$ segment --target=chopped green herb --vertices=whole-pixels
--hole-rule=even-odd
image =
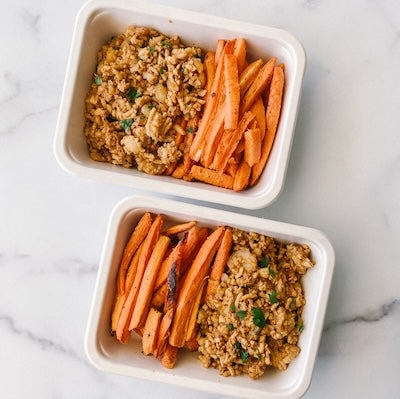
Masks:
[[[161,75],[164,74],[164,70],[162,66],[160,68],[160,73]]]
[[[236,316],[240,318],[242,320],[243,320],[246,314],[246,311],[244,310],[240,310],[236,312]]]
[[[269,256],[265,256],[262,260],[258,262],[258,266],[261,268],[265,268],[268,267],[269,261]]]
[[[227,324],[227,327],[229,331],[231,331],[235,328],[234,327],[232,323],[228,323],[230,324]]]
[[[257,357],[260,362],[262,358],[261,354],[258,354]]]
[[[236,341],[233,346],[235,346],[233,347],[237,350],[241,350],[242,348],[242,347],[241,343]]]
[[[185,72],[185,68],[183,67],[181,67],[180,72],[182,74],[186,73]]]
[[[101,85],[103,83],[101,77],[96,73],[94,73],[94,81],[96,85]]]
[[[142,97],[142,94],[137,91],[134,87],[131,87],[128,92],[127,92],[125,96],[133,103],[134,103],[136,99]]]
[[[253,323],[258,327],[263,328],[266,324],[265,317],[261,309],[259,308],[254,308],[252,309],[253,319]]]
[[[120,120],[120,124],[122,128],[126,131],[128,131],[130,128],[133,122],[133,119],[127,119],[125,120]]]
[[[296,304],[295,298],[292,298],[291,301],[290,306],[291,308],[295,308]]]
[[[171,47],[171,44],[167,41],[163,40],[162,42],[161,40],[161,44],[166,47]]]
[[[189,133],[193,134],[194,132],[193,128],[191,125],[186,131]]]
[[[295,326],[295,327],[298,332],[302,332],[304,328],[304,326],[301,322],[297,322]]]
[[[202,59],[202,56],[198,54],[196,54],[195,53],[194,58],[197,58]]]
[[[241,351],[241,356],[242,362],[244,365],[247,361],[247,357],[248,359],[249,353],[246,351]]]
[[[148,107],[150,110],[156,107],[154,106],[156,105],[151,104],[149,105],[148,106]]]
[[[155,48],[156,47],[152,46],[150,48],[150,53],[153,54],[155,50]]]
[[[230,306],[230,309],[233,313],[236,309],[236,307],[234,303]]]
[[[276,291],[272,291],[269,295],[268,293],[270,303],[273,304],[277,303],[278,301],[277,296],[276,298],[277,293]]]
[[[275,278],[276,275],[274,271],[271,267],[272,266],[268,265],[268,271],[271,277],[274,278]]]

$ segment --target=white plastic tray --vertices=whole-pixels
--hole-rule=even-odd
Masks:
[[[133,0],[95,0],[87,3],[80,11],[76,22],[59,113],[54,146],[55,155],[60,165],[67,171],[76,175],[129,186],[139,189],[244,208],[253,209],[265,207],[275,200],[283,187],[296,121],[302,81],[305,67],[305,54],[302,46],[291,34],[282,30],[225,19]],[[251,188],[239,193],[229,190],[215,187],[199,182],[188,182],[164,176],[150,176],[136,170],[94,161],[89,157],[86,141],[83,133],[84,119],[84,101],[92,80],[98,50],[111,36],[124,32],[127,26],[132,24],[139,26],[150,26],[168,35],[178,34],[185,43],[199,46],[206,50],[215,48],[217,39],[245,38],[248,46],[248,53],[252,60],[259,57],[265,60],[273,56],[285,64],[286,83],[282,113],[276,138],[270,158],[258,184]]]
[[[334,265],[334,254],[333,249],[326,237],[319,231],[312,229],[259,218],[162,199],[141,197],[130,197],[120,202],[113,211],[109,223],[86,333],[85,343],[87,355],[94,366],[105,371],[183,386],[227,395],[251,398],[297,398],[304,394],[309,385],[321,335]],[[170,370],[163,368],[159,360],[141,355],[141,343],[139,338],[133,338],[128,345],[123,345],[110,335],[110,317],[115,294],[116,278],[123,250],[134,226],[145,211],[166,214],[166,223],[172,223],[195,220],[207,226],[226,225],[271,236],[286,242],[306,243],[310,246],[315,266],[307,272],[302,281],[306,300],[306,304],[303,312],[304,328],[299,341],[301,352],[284,372],[268,370],[263,377],[255,381],[246,376],[222,378],[216,369],[204,369],[195,354],[181,348],[178,354],[178,360],[174,369]]]

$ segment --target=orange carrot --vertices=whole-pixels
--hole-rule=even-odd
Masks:
[[[226,169],[226,173],[229,175],[233,177],[235,177],[236,172],[239,165],[237,164],[239,163],[228,163],[228,165]]]
[[[130,331],[131,330],[139,326],[149,308],[154,286],[157,276],[158,271],[170,242],[170,238],[163,235],[161,235],[154,248],[145,270],[137,297],[129,327]]]
[[[261,140],[262,140],[265,134],[266,123],[265,120],[265,109],[263,101],[261,96],[259,96],[250,109],[255,115],[257,124],[260,131]]]
[[[176,148],[179,149],[184,140],[184,139],[186,135],[185,129],[186,125],[186,121],[184,121],[180,123],[182,124],[174,124],[173,127],[176,132],[175,141]],[[175,161],[170,164],[167,168],[164,173],[164,175],[171,175],[174,171],[177,166],[178,162]]]
[[[261,59],[258,59],[246,67],[242,73],[241,73],[239,78],[239,82],[241,97],[243,97],[246,92],[251,85],[258,73],[262,67],[263,63]]]
[[[266,133],[263,141],[261,153],[261,157],[258,163],[253,166],[250,184],[252,186],[257,182],[264,168],[269,156],[275,137],[279,120],[282,102],[284,85],[284,73],[283,69],[279,67],[275,67],[270,89],[270,93],[267,106],[266,115]]]
[[[232,189],[233,185],[233,178],[228,175],[223,173],[219,173],[213,170],[204,168],[196,165],[193,165],[190,172],[191,177],[193,178],[212,185],[228,189]]]
[[[161,320],[162,313],[152,308],[151,308],[147,316],[143,332],[142,344],[143,352],[146,355],[153,353],[156,347],[159,328]]]
[[[207,238],[197,254],[193,262],[181,287],[178,297],[176,309],[169,340],[170,344],[177,347],[183,347],[185,342],[186,327],[191,310],[198,291],[209,270],[211,262],[220,243],[224,232],[224,227],[219,227]]]
[[[167,368],[172,369],[174,366],[176,362],[178,348],[173,346],[169,344],[166,349],[162,356],[161,361],[162,365]]]
[[[244,39],[237,39],[234,46],[233,54],[236,56],[237,60],[238,73],[240,74],[243,70],[245,66],[246,56],[246,43]]]
[[[187,234],[185,238],[184,243],[182,250],[182,258],[180,272],[183,277],[189,267],[192,263],[199,250],[203,244],[210,233],[208,228],[202,227],[204,228],[199,229],[195,225]]]
[[[235,55],[231,54],[226,54],[224,62],[224,70],[225,96],[225,118],[224,129],[236,129],[238,122],[239,114],[240,92],[238,76],[238,63]]]
[[[142,217],[138,223],[129,240],[124,250],[122,259],[121,264],[119,269],[117,285],[119,294],[123,294],[125,291],[125,284],[126,272],[133,256],[137,249],[140,245],[146,236],[149,230],[152,223],[152,219],[150,213],[146,212]]]
[[[234,191],[240,191],[242,190],[248,185],[250,177],[251,172],[251,168],[247,163],[247,162],[243,160],[238,169],[235,178],[233,186]]]
[[[172,226],[165,230],[163,234],[167,236],[169,236],[179,234],[184,232],[190,229],[194,226],[195,226],[197,222],[196,221],[193,221],[189,222]]]
[[[272,58],[263,66],[259,72],[248,90],[241,100],[240,107],[241,112],[244,113],[250,109],[259,96],[271,81],[275,66],[276,58]]]
[[[218,63],[222,56],[223,50],[225,46],[225,40],[221,40],[223,39],[219,40],[218,40],[216,49],[215,54],[215,65],[217,66]]]
[[[244,159],[249,166],[251,167],[257,163],[260,159],[261,153],[261,147],[262,143],[261,138],[261,133],[259,128],[254,128],[256,129],[251,129],[246,131],[244,135],[245,140]]]
[[[203,291],[205,284],[206,280],[203,280],[203,281],[198,291],[194,301],[192,309],[190,313],[187,325],[187,329],[185,337],[185,341],[189,341],[196,327],[197,316]]]
[[[209,97],[211,93],[212,84],[215,76],[215,69],[216,65],[215,60],[215,53],[210,51],[206,53],[204,60],[204,66],[206,77],[206,95],[204,99],[207,103]]]

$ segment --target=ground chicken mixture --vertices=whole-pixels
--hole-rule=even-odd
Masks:
[[[177,161],[182,155],[182,150],[175,145],[174,137],[176,133],[172,126],[180,119],[190,120],[201,110],[203,103],[205,76],[203,69],[201,48],[185,47],[177,36],[168,37],[150,28],[130,26],[125,32],[111,39],[98,53],[96,71],[92,85],[86,99],[85,120],[85,130],[91,158],[97,161],[106,161],[126,167],[137,166],[138,169],[151,174],[161,174],[173,162]]]
[[[233,251],[216,293],[200,310],[198,315],[199,331],[198,340],[200,353],[199,358],[204,366],[218,368],[222,376],[229,376],[247,374],[254,379],[258,378],[271,366],[284,371],[293,359],[301,352],[297,344],[299,335],[303,328],[302,313],[305,302],[301,281],[301,276],[314,265],[310,258],[312,250],[306,245],[280,243],[273,238],[254,233],[249,233],[239,230],[233,230]]]

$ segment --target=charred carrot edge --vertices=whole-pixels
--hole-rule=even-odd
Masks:
[[[236,56],[237,60],[238,73],[240,74],[243,70],[245,68],[246,54],[246,43],[244,39],[241,38],[236,40],[234,47],[233,54]]]
[[[215,61],[215,53],[210,51],[206,53],[204,60],[204,66],[206,77],[206,95],[204,99],[206,103],[211,93],[212,84],[215,76],[215,70],[216,66]]]
[[[234,191],[240,191],[247,187],[250,178],[251,172],[251,168],[247,163],[247,162],[243,160],[238,169],[235,178],[233,186]]]
[[[274,73],[274,69],[276,58],[272,58],[263,66],[259,72],[248,90],[241,100],[240,107],[241,112],[244,113],[248,111],[261,93],[262,93],[270,82]]]
[[[118,340],[122,343],[127,343],[129,338],[129,326],[137,296],[144,272],[145,268],[150,257],[156,242],[157,242],[162,228],[164,218],[163,215],[158,215],[153,222],[145,239],[142,251],[140,255],[135,279],[124,305],[117,325],[116,334]]]
[[[122,294],[125,292],[125,284],[126,272],[133,256],[140,245],[145,238],[149,230],[152,223],[152,219],[150,213],[146,212],[142,217],[136,226],[124,250],[122,259],[118,274],[118,278],[117,283],[119,293]]]
[[[265,113],[266,113],[263,101],[261,96],[259,96],[250,109],[250,111],[254,113],[256,118],[257,125],[260,130],[261,135],[261,139],[262,141],[265,134],[266,123],[265,118]]]
[[[173,368],[176,362],[177,358],[177,354],[178,348],[168,344],[167,348],[166,349],[161,358],[161,362],[164,367],[171,369]]]
[[[228,189],[232,189],[233,185],[233,178],[227,174],[217,172],[213,170],[201,167],[202,166],[193,165],[190,172],[192,178],[196,179],[200,181],[220,187]]]
[[[161,235],[155,245],[145,270],[143,276],[137,296],[137,297],[129,327],[129,331],[139,326],[141,321],[145,316],[150,305],[152,294],[158,271],[170,242],[170,238],[163,235]]]
[[[258,73],[262,67],[263,63],[261,59],[258,59],[246,67],[242,73],[241,73],[239,78],[239,82],[241,97],[243,97],[248,89],[251,85]]]
[[[169,236],[179,234],[188,230],[195,226],[197,222],[196,221],[192,221],[190,222],[189,222],[172,226],[163,232],[164,235]]]
[[[236,56],[233,54],[228,54],[224,56],[224,72],[225,94],[225,108],[224,129],[235,129],[238,123],[239,115],[240,91],[238,73],[238,62]]]
[[[143,353],[146,355],[152,354],[156,348],[158,333],[161,321],[162,313],[158,311],[153,308],[151,308],[147,316],[146,321],[144,326],[142,342]]]
[[[220,243],[225,229],[224,227],[219,227],[207,238],[197,254],[188,272],[179,292],[175,314],[169,339],[170,344],[177,347],[183,347],[185,342],[185,335],[188,318],[192,309],[193,303],[197,294],[198,290],[207,274],[209,270],[211,262]]]
[[[261,144],[262,146],[261,133],[258,127],[254,129],[251,129],[246,131],[244,135],[245,142],[244,157],[244,161],[251,167],[257,163],[260,159],[261,155]]]
[[[279,120],[282,103],[284,84],[284,73],[283,69],[279,67],[275,67],[270,89],[270,93],[267,106],[266,117],[266,133],[263,141],[260,161],[253,166],[250,182],[250,186],[252,186],[256,183],[264,169],[266,163],[268,159],[275,137]]]

